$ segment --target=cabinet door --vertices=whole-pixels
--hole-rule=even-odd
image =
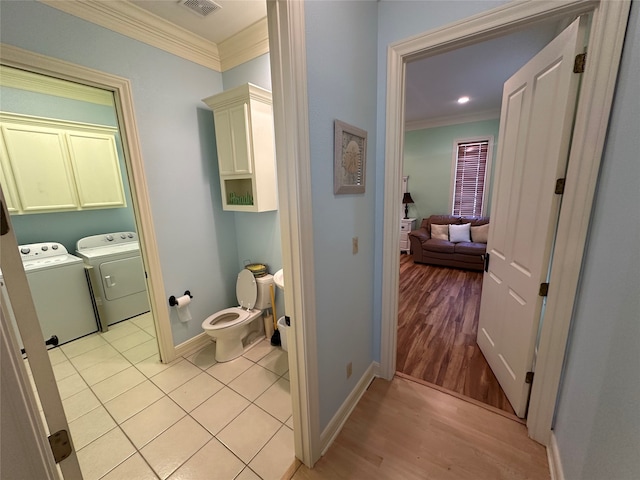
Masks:
[[[68,132],[66,136],[76,181],[80,206],[84,208],[99,207],[120,207],[125,205],[125,200],[118,156],[114,136],[105,134],[82,132]]]
[[[250,128],[248,110],[248,105],[245,103],[233,107],[229,110],[230,118],[232,139],[234,166],[234,173],[239,174],[252,174],[251,161]]]
[[[2,130],[8,155],[10,159],[18,196],[23,212],[32,212],[56,210],[68,210],[77,208],[77,198],[70,164],[67,153],[63,133],[56,130],[42,127],[27,126],[4,124]]]
[[[235,173],[233,153],[233,146],[232,131],[230,111],[226,109],[214,112],[214,121],[216,133],[216,141],[219,169],[219,175],[231,175]]]
[[[3,191],[8,212],[11,213],[15,213],[19,211],[19,206],[17,194],[9,161],[2,135],[0,133],[0,185]]]

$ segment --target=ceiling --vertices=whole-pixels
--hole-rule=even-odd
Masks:
[[[488,118],[498,118],[501,103],[502,87],[506,80],[546,45],[558,32],[558,20],[456,50],[412,62],[407,65],[406,106],[407,129],[423,128]],[[128,0],[133,4],[155,15],[218,45],[237,33],[266,17],[266,0],[214,0],[222,8],[204,18],[183,6],[179,0]],[[459,105],[456,100],[462,96],[471,97],[466,105]]]

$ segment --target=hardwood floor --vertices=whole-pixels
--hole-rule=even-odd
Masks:
[[[413,263],[411,255],[401,255],[397,349],[397,371],[436,385],[513,414],[515,413],[476,343],[482,281],[482,273],[458,269]]]
[[[304,464],[294,473],[293,480],[426,480],[445,480],[550,479],[545,447],[528,438],[525,426],[476,405],[423,385],[397,376],[390,382],[378,378],[374,380],[357,405],[332,445],[311,471]]]

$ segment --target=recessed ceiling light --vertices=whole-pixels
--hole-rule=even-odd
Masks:
[[[470,98],[468,96],[464,96],[462,97],[461,97],[456,101],[460,104],[464,104],[468,102],[469,102]]]

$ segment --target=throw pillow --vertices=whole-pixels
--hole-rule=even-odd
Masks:
[[[487,243],[488,241],[489,224],[478,226],[471,226],[471,237],[473,242],[478,243]]]
[[[455,225],[453,224],[449,225],[449,238],[452,243],[466,242],[470,242],[470,223],[459,225]]]
[[[436,239],[445,240],[449,240],[448,233],[448,225],[444,225],[432,224],[431,227],[431,238]]]

